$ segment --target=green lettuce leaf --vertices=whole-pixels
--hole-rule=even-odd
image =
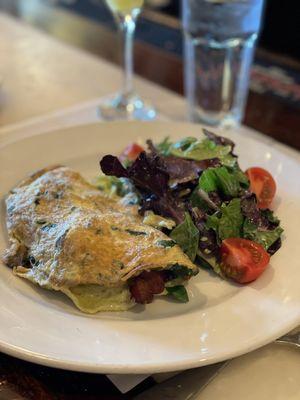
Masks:
[[[178,264],[174,264],[167,270],[170,271],[174,275],[175,279],[180,278],[186,279],[186,278],[197,274],[197,271],[192,270],[188,268],[185,266]]]
[[[201,256],[200,255],[198,251],[196,259],[197,265],[204,269],[208,269],[207,270],[213,269],[212,265],[204,258]]]
[[[217,212],[211,215],[207,215],[207,217],[206,224],[207,228],[213,229],[217,234],[218,232],[220,220],[221,212]]]
[[[238,196],[241,189],[239,178],[236,173],[232,173],[227,167],[223,166],[221,167],[209,168],[204,171],[203,172],[200,177],[198,187],[208,193],[214,191],[218,191],[225,196],[236,197]]]
[[[232,154],[227,154],[227,155],[220,157],[220,160],[223,165],[227,167],[234,168],[236,166],[237,162],[237,158],[231,155]]]
[[[280,221],[277,216],[275,216],[273,211],[269,209],[263,209],[265,210],[260,210],[261,213],[267,217],[269,221],[277,225],[281,224],[280,223]]]
[[[233,174],[230,174],[227,168],[223,166],[223,167],[214,168],[214,173],[216,177],[216,181],[218,189],[226,196],[237,197],[239,193],[240,189],[240,185],[239,182]]]
[[[155,146],[158,152],[163,155],[166,156],[170,155],[170,149],[173,144],[170,140],[169,137],[166,137],[166,138]]]
[[[272,230],[261,230],[254,225],[249,219],[246,219],[243,225],[243,237],[250,240],[254,241],[262,245],[266,250],[280,237],[283,232],[283,229],[279,226]]]
[[[206,269],[211,269],[217,274],[221,276],[223,276],[220,266],[215,257],[209,257],[203,254],[199,251],[198,251],[196,260],[199,267]]]
[[[108,195],[111,196],[115,195],[119,195],[120,191],[122,191],[122,183],[120,179],[116,177],[112,176],[100,175],[96,178],[95,182],[95,186],[96,185],[98,189],[104,192]]]
[[[118,196],[123,198],[124,205],[129,205],[138,204],[140,200],[139,196],[135,189],[134,185],[131,183],[129,179],[125,178],[118,178],[114,176],[100,175],[95,179],[95,186],[100,190],[107,194],[109,196]]]
[[[249,180],[247,176],[240,168],[237,164],[232,168],[229,168],[229,172],[231,173],[244,189],[249,188],[250,185]]]
[[[220,162],[224,161],[226,165],[230,165],[236,162],[236,158],[230,155],[231,150],[231,146],[227,145],[225,146],[216,144],[212,141],[208,139],[198,140],[194,138],[187,138],[172,145],[169,150],[170,154],[176,156],[195,160],[199,161],[214,158],[218,158],[222,161]]]
[[[180,224],[171,232],[170,236],[182,249],[188,256],[193,262],[195,259],[199,241],[199,232],[193,222],[191,217],[189,213],[185,213],[185,217],[184,221]]]
[[[193,207],[197,207],[203,211],[208,212],[209,212],[210,208],[205,200],[199,196],[198,189],[198,187],[196,187],[192,193],[189,199]]]
[[[231,200],[227,206],[224,202],[221,206],[221,210],[212,215],[207,217],[206,227],[207,227],[215,230],[219,239],[222,240],[232,237],[241,237],[242,229],[244,218],[241,211],[241,203],[240,199],[236,198]]]
[[[241,211],[241,200],[237,198],[232,200],[231,200],[227,206],[223,203],[221,207],[222,216],[221,216],[219,224],[218,233],[221,240],[232,237],[240,237],[244,218]]]
[[[185,303],[189,301],[188,294],[184,286],[182,285],[179,285],[171,287],[166,287],[167,293],[173,297],[177,300],[181,302]]]
[[[174,143],[171,142],[167,136],[163,141],[157,144],[156,147],[159,153],[165,156],[172,155],[179,157],[191,159],[199,161],[207,159],[215,158],[219,158],[224,166],[233,167],[236,165],[236,157],[231,155],[231,146],[227,145],[222,145],[214,143],[213,141],[206,138],[198,141],[195,137],[187,137],[181,140]]]
[[[217,168],[209,168],[205,170],[204,170],[201,175],[199,179],[199,183],[198,187],[202,189],[206,192],[208,193],[212,191],[216,191],[218,189],[217,182],[217,178],[215,172],[216,169],[219,169]]]

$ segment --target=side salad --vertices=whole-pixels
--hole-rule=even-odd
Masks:
[[[239,283],[248,283],[258,278],[269,264],[270,258],[281,246],[281,237],[283,230],[278,219],[269,208],[276,193],[276,183],[269,172],[259,167],[253,167],[244,171],[240,168],[237,157],[234,153],[235,144],[229,139],[204,130],[205,139],[187,137],[174,143],[168,138],[157,144],[148,139],[146,149],[135,143],[128,146],[119,157],[111,155],[104,156],[100,162],[101,169],[105,175],[98,178],[98,187],[106,192],[123,197],[126,204],[138,204],[140,214],[144,216],[144,222],[163,230],[172,239],[164,245],[169,246],[172,241],[177,243],[193,262],[204,268],[211,268],[221,277],[231,279]]]

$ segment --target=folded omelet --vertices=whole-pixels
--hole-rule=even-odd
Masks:
[[[119,197],[109,197],[83,179],[81,175],[66,167],[57,166],[39,171],[22,182],[10,192],[6,200],[7,214],[7,226],[10,245],[3,257],[4,262],[13,269],[15,274],[45,288],[63,292],[70,297],[78,308],[85,312],[94,313],[99,311],[126,310],[135,304],[135,300],[130,290],[130,285],[140,274],[151,271],[167,271],[179,266],[187,272],[186,277],[196,274],[198,269],[182,251],[178,245],[170,242],[170,238],[159,230],[144,224],[136,206],[125,206]]]

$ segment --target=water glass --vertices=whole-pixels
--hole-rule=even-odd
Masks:
[[[185,91],[188,104],[188,116],[191,121],[204,123],[208,125],[234,126],[240,123],[243,117],[248,90],[250,73],[254,50],[259,31],[263,5],[263,0],[183,0],[182,7],[182,21],[183,19],[185,61],[184,70]]]

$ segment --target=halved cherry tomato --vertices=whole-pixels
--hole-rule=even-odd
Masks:
[[[250,187],[251,191],[255,193],[257,198],[259,208],[264,209],[269,207],[275,195],[276,189],[276,184],[272,176],[269,172],[262,168],[258,167],[252,167],[247,170],[246,173],[250,181]]]
[[[230,278],[239,283],[246,283],[256,280],[266,268],[270,260],[270,256],[261,245],[253,241],[241,238],[229,238],[222,241],[221,248],[221,271],[226,277]]]
[[[138,157],[140,153],[144,151],[144,148],[136,143],[131,143],[125,148],[119,157],[119,160],[122,162],[126,160],[133,161]]]

